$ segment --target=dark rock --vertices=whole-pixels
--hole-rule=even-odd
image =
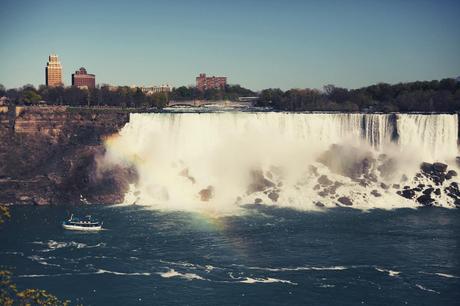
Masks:
[[[316,184],[313,189],[316,190],[318,190],[322,187],[318,184]]]
[[[451,178],[457,176],[457,172],[454,170],[450,170],[446,173],[445,177],[447,181],[448,180],[453,179]]]
[[[425,189],[423,192],[423,194],[430,195],[434,190],[434,188],[427,188],[429,189]]]
[[[413,199],[415,195],[415,192],[413,190],[408,189],[398,192],[399,195],[408,199]]]
[[[384,183],[381,183],[380,186],[381,188],[386,190],[390,188],[390,186]]]
[[[376,190],[372,190],[371,193],[373,196],[377,197],[381,197],[382,195]]]
[[[322,197],[326,197],[328,195],[328,191],[326,190],[325,190],[318,192],[318,195]]]
[[[325,207],[325,204],[321,203],[323,202],[318,201],[316,203],[315,201],[315,206],[320,207]]]
[[[263,202],[262,199],[258,198],[255,198],[254,203],[257,204],[261,204]]]
[[[443,163],[438,162],[434,162],[436,163],[433,163],[432,167],[434,171],[440,173],[444,173],[447,169],[448,165]]]
[[[394,184],[393,183],[392,188],[396,189],[400,189],[400,185],[398,184]]]
[[[423,184],[418,184],[419,189],[420,188],[424,188],[426,186]]]
[[[417,198],[417,202],[418,202],[423,205],[428,206],[432,205],[433,201],[434,203],[434,199],[432,199],[430,195],[425,194],[423,195],[422,195]]]
[[[265,178],[262,171],[260,170],[252,170],[251,173],[252,182],[249,186],[247,192],[249,194],[251,194],[255,192],[261,192],[267,189],[275,186],[275,184],[271,181]]]
[[[441,195],[441,191],[440,188],[436,188],[434,191],[434,194],[439,195],[437,196]]]
[[[276,192],[272,192],[268,194],[268,198],[275,202],[278,200],[279,196],[280,195]]]
[[[206,188],[201,190],[199,193],[201,201],[206,202],[213,198],[214,194],[214,188],[213,186],[209,186]]]
[[[429,174],[433,172],[433,164],[427,163],[428,162],[424,162],[420,165],[420,169],[424,172]]]
[[[407,185],[402,188],[406,189],[410,189],[410,186]]]
[[[318,183],[324,186],[328,186],[333,184],[333,182],[329,179],[328,178],[326,175],[322,175],[317,179]]]
[[[352,206],[353,204],[351,200],[347,197],[343,196],[343,197],[338,198],[338,202],[339,202],[344,205],[348,206]]]

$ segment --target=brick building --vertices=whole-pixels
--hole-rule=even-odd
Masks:
[[[72,76],[72,86],[76,86],[82,88],[95,88],[96,81],[95,80],[95,75],[93,74],[88,74],[85,68],[81,67],[79,70],[75,71],[75,72]]]
[[[62,77],[62,68],[61,64],[57,55],[53,54],[49,56],[49,60],[45,69],[45,76],[46,86],[63,86]]]
[[[211,77],[207,77],[206,74],[202,73],[197,77],[196,78],[196,88],[200,90],[215,89],[223,88],[226,86],[227,82],[227,78],[225,77],[217,77],[213,76]]]

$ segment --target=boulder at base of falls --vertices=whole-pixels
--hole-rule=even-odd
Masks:
[[[423,194],[428,195],[430,195],[434,190],[434,188],[428,188],[424,190],[423,193]]]
[[[317,180],[320,185],[324,186],[328,186],[333,184],[333,183],[326,175],[322,175],[317,179],[319,180]]]
[[[445,180],[446,179],[446,175],[447,165],[443,163],[437,162],[436,162],[432,164],[424,162],[423,162],[420,167],[420,168],[425,176],[434,182],[438,186],[442,184]]]
[[[446,164],[438,162],[434,162],[432,166],[434,171],[440,173],[444,173],[447,169],[448,166]]]
[[[272,200],[273,202],[277,202],[278,198],[279,198],[279,194],[277,192],[273,191],[274,192],[270,192],[268,195],[268,198]]]
[[[429,194],[423,194],[417,198],[417,202],[418,202],[423,205],[427,206],[431,206],[432,205],[434,201]]]
[[[401,191],[396,192],[398,193],[397,194],[405,198],[409,199],[413,199],[415,195],[415,192],[413,190],[409,189],[405,189]]]
[[[457,176],[457,172],[454,170],[450,170],[446,173],[445,177],[447,181],[448,180],[453,179],[451,178]]]
[[[276,186],[273,182],[265,178],[263,172],[260,170],[253,170],[252,172],[251,170],[252,183],[248,186],[248,190],[247,193],[250,194],[256,192],[262,192],[269,188]]]
[[[206,188],[201,190],[199,193],[201,201],[206,202],[213,198],[214,194],[214,188],[213,186],[209,186]]]
[[[353,204],[353,203],[350,198],[344,196],[339,198],[338,197],[338,202],[344,205],[348,206],[352,206]]]
[[[316,203],[315,201],[315,206],[323,208],[324,206],[325,208],[325,204],[321,203],[323,202],[318,201]]]

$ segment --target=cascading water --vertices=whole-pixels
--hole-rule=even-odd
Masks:
[[[219,212],[231,212],[245,204],[259,203],[306,209],[344,205],[365,209],[372,208],[414,207],[421,204],[407,196],[402,196],[403,186],[419,184],[430,186],[429,177],[416,176],[422,162],[441,161],[456,169],[458,123],[456,115],[351,114],[261,113],[226,112],[222,113],[178,113],[132,114],[130,120],[117,137],[110,139],[107,143],[107,161],[134,164],[139,174],[139,181],[126,196],[126,202],[176,210],[189,209],[209,210]],[[449,207],[455,207],[453,197],[446,196],[442,184],[450,183],[457,178],[453,176],[448,183],[443,178],[432,204]]]

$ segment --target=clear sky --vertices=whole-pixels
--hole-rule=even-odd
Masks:
[[[71,73],[82,66],[95,75],[97,82],[118,85],[146,85],[167,83],[176,86],[194,84],[195,76],[201,72],[228,77],[229,82],[257,90],[270,87],[291,88],[319,88],[326,84],[355,88],[378,82],[394,83],[404,81],[439,79],[460,76],[460,1],[456,0],[324,0],[320,1],[294,0],[153,0],[149,1],[61,0],[0,0],[0,82],[9,88],[30,83],[37,86],[44,83],[44,69],[49,53],[58,53],[63,66],[64,84],[70,85]]]

